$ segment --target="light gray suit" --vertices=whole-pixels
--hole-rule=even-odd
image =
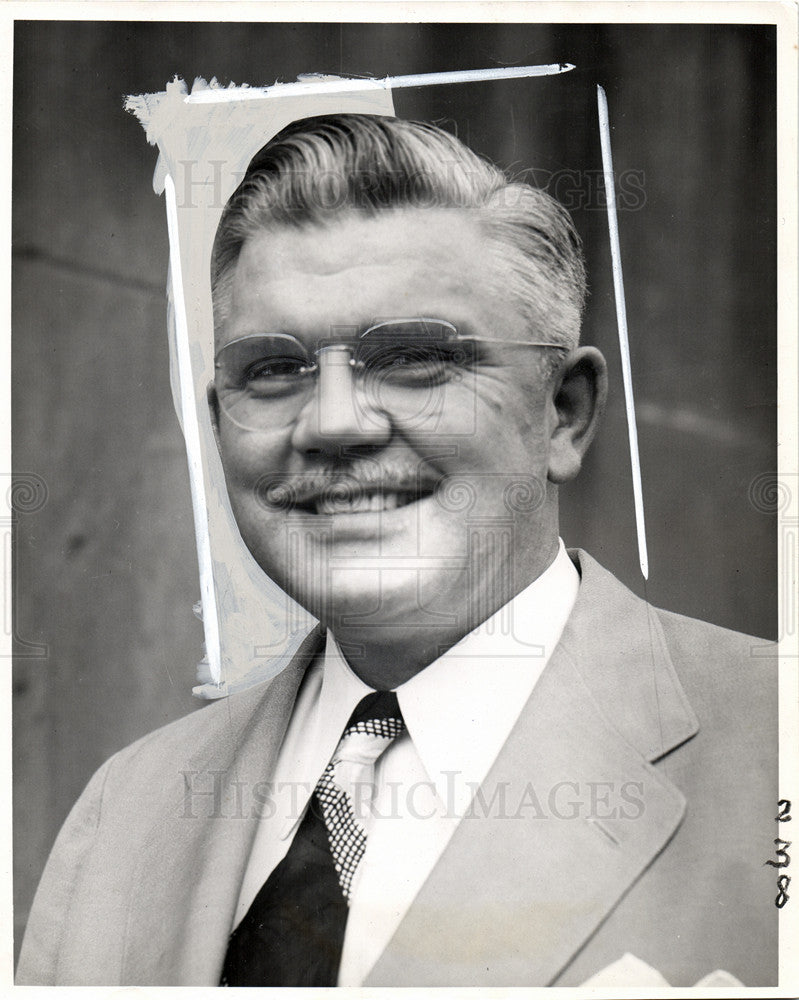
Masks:
[[[776,681],[772,658],[761,641],[655,609],[638,599],[589,557],[577,551],[582,578],[579,597],[564,634],[481,790],[482,802],[513,805],[464,819],[365,985],[462,986],[578,985],[628,951],[662,973],[672,986],[689,986],[719,967],[751,987],[776,984],[777,914],[775,869],[763,864],[774,855],[777,798]],[[17,983],[77,985],[216,985],[256,827],[257,811],[240,807],[242,793],[269,778],[305,668],[322,641],[314,632],[285,671],[274,680],[206,708],[144,738],[110,759],[92,779],[59,835],[37,893],[19,963]],[[584,792],[593,784],[617,803],[620,788],[635,789],[636,808],[560,817],[531,803],[530,786],[541,801],[555,785]],[[186,780],[196,789],[217,787],[219,797],[185,798]]]

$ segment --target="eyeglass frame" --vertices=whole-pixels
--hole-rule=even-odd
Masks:
[[[297,344],[310,357],[318,358],[323,352],[335,349],[344,349],[350,351],[349,366],[356,368],[363,367],[364,363],[356,360],[351,354],[356,345],[376,329],[394,323],[435,323],[449,328],[455,336],[444,342],[483,343],[492,343],[502,345],[526,347],[553,348],[569,353],[570,348],[566,345],[550,342],[539,342],[503,339],[461,335],[456,326],[448,321],[430,317],[401,317],[396,319],[380,321],[365,329],[354,342],[339,341],[334,338],[329,342],[313,350],[308,350],[302,342],[294,335],[276,332],[245,334],[226,343],[214,355],[214,365],[215,371],[220,368],[219,357],[229,347],[255,338],[268,337],[280,338]],[[303,375],[312,375],[319,371],[318,362],[299,373]]]

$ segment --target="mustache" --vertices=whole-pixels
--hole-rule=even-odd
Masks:
[[[300,473],[267,474],[261,477],[255,487],[258,500],[270,510],[287,510],[298,506],[302,507],[322,501],[348,503],[376,492],[409,493],[415,498],[434,492],[443,476],[414,463],[393,462],[379,467],[373,462],[355,462],[346,467],[331,466]]]

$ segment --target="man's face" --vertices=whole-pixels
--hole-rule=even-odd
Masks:
[[[328,625],[342,619],[383,626],[440,625],[446,616],[462,634],[538,575],[553,557],[557,535],[556,502],[547,478],[550,438],[558,417],[542,367],[544,348],[467,342],[467,351],[445,374],[424,387],[371,384],[349,363],[349,352],[323,351],[302,393],[273,393],[242,415],[241,396],[217,373],[215,422],[229,494],[242,537],[265,572]],[[368,218],[348,215],[326,227],[268,229],[246,241],[236,266],[228,315],[216,349],[246,336],[279,333],[295,338],[312,353],[326,343],[351,343],[374,324],[387,319],[427,318],[448,321],[462,336],[505,341],[545,340],[546,331],[531,331],[503,290],[502,274],[475,219],[455,210],[403,209]],[[269,367],[280,385],[283,369]]]

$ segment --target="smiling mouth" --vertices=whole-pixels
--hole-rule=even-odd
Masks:
[[[367,491],[361,491],[358,495],[345,497],[325,496],[316,498],[311,502],[313,511],[317,514],[329,515],[334,514],[349,514],[390,511],[406,506],[422,498],[423,494],[406,490],[396,491],[379,489]]]
[[[432,486],[419,488],[405,486],[393,489],[380,486],[365,486],[358,488],[347,483],[347,486],[335,485],[309,497],[296,499],[293,505],[295,510],[320,515],[379,513],[396,510],[421,500],[431,495],[434,491]]]

